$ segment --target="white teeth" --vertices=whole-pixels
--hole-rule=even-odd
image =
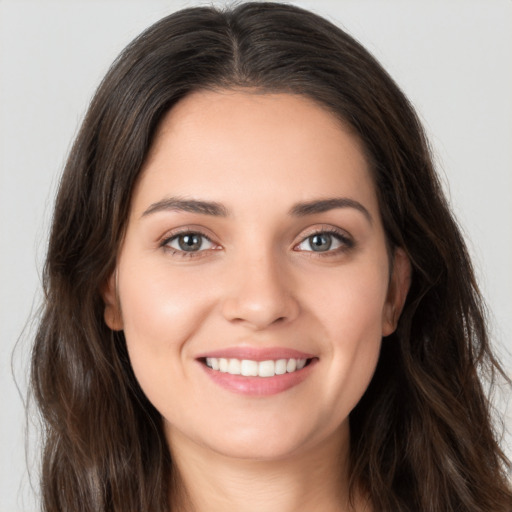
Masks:
[[[206,364],[210,367],[215,370],[219,370],[219,359],[217,358],[206,358]]]
[[[242,360],[231,358],[218,358],[208,357],[206,360],[206,365],[214,370],[235,375],[249,376],[270,377],[277,375],[282,375],[286,373],[291,373],[302,369],[306,365],[307,359],[285,359],[260,361],[248,360],[246,359]]]
[[[263,377],[271,377],[275,375],[275,364],[273,360],[268,360],[266,361],[261,361],[259,364],[258,376]]]
[[[228,368],[227,372],[234,375],[239,375],[241,372],[241,362],[237,359],[229,359],[228,364]]]
[[[221,358],[217,361],[219,361],[219,370],[224,373],[228,371],[228,360],[224,358]]]
[[[280,359],[275,362],[275,374],[277,375],[281,375],[286,373],[287,369],[287,360],[285,359]]]
[[[297,363],[295,359],[289,359],[287,363],[286,370],[286,371],[290,373],[296,370],[296,367]]]
[[[242,360],[241,363],[241,375],[246,376],[258,376],[258,362],[250,360]]]

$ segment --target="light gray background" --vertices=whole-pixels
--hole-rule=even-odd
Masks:
[[[0,512],[33,511],[37,509],[26,470],[24,408],[11,374],[11,352],[25,327],[14,358],[14,369],[22,395],[26,392],[31,326],[26,323],[39,296],[39,281],[54,193],[67,151],[94,89],[119,51],[144,28],[169,12],[201,2],[142,0],[136,1],[0,0],[0,443]],[[448,195],[467,236],[482,287],[492,312],[494,340],[502,353],[511,344],[512,330],[512,0],[328,0],[294,2],[324,15],[353,34],[384,64],[418,109],[430,135]],[[33,469],[36,439],[31,436],[29,464]],[[503,355],[508,373],[512,374],[512,358]],[[511,429],[512,419],[509,412],[507,422]]]

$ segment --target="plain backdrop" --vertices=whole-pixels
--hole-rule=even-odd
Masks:
[[[98,1],[0,0],[0,401],[0,512],[35,511],[37,506],[28,475],[27,465],[36,481],[35,455],[38,440],[31,431],[27,461],[25,455],[26,435],[24,405],[33,322],[29,321],[40,299],[40,277],[54,195],[66,155],[95,87],[121,49],[148,25],[176,9],[207,2],[150,0]],[[416,106],[430,136],[440,172],[454,210],[468,238],[468,243],[492,317],[493,339],[511,375],[512,359],[504,353],[510,346],[512,333],[512,0],[334,0],[293,2],[322,14],[359,39],[384,65]],[[509,411],[506,421],[511,428],[512,418]],[[505,415],[505,400],[499,405]]]

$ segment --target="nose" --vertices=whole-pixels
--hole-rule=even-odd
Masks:
[[[299,303],[294,293],[293,277],[283,267],[272,254],[268,254],[250,258],[232,265],[227,291],[222,306],[222,314],[229,322],[242,324],[251,329],[256,331],[264,329],[274,325],[288,323],[292,321],[298,316],[300,308]]]

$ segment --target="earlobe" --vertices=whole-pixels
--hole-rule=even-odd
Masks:
[[[393,260],[393,269],[387,296],[383,318],[382,335],[387,336],[391,334],[395,331],[400,316],[411,284],[411,266],[409,258],[402,248],[396,248]]]
[[[118,331],[123,329],[123,324],[117,291],[117,271],[114,271],[103,288],[102,293],[102,297],[105,305],[104,314],[104,321],[111,330]]]

